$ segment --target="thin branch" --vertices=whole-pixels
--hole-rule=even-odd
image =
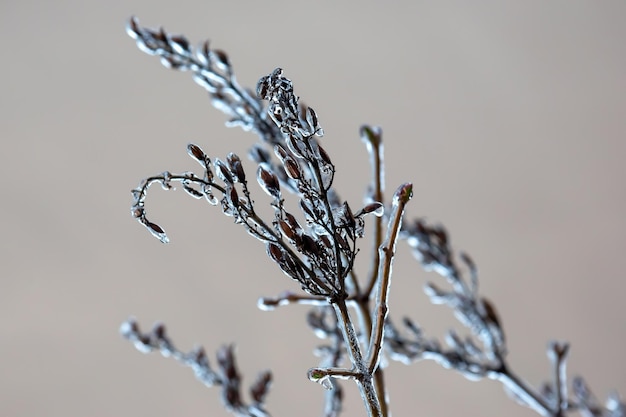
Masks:
[[[378,275],[378,288],[376,302],[376,313],[374,316],[374,321],[368,349],[367,368],[370,373],[373,373],[378,365],[383,344],[383,336],[385,321],[388,311],[388,307],[387,302],[390,284],[392,265],[397,240],[406,204],[409,202],[412,196],[412,185],[407,183],[400,186],[394,195],[392,205],[386,237],[379,250],[381,260]]]

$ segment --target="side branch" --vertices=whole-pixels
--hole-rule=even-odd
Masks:
[[[392,266],[395,248],[402,222],[402,218],[406,205],[412,196],[412,184],[406,183],[399,187],[395,193],[393,199],[391,212],[386,237],[379,250],[380,254],[380,258],[378,276],[378,289],[376,299],[376,313],[374,317],[374,321],[368,349],[367,368],[370,373],[373,373],[378,365],[383,344],[383,337],[385,321],[388,311],[387,301],[390,285]]]

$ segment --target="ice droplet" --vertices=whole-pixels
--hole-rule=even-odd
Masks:
[[[309,380],[313,381],[318,383],[328,390],[332,389],[332,382],[330,379],[330,375],[324,372],[319,369],[314,368],[309,370],[308,376]]]

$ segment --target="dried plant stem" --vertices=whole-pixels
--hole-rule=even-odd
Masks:
[[[555,414],[550,406],[542,396],[518,376],[507,368],[505,367],[495,374],[491,379],[499,380],[509,391],[517,396],[530,408],[539,414],[548,417],[553,417]]]
[[[372,376],[367,367],[363,357],[361,349],[345,300],[339,300],[331,305],[335,310],[348,352],[351,363],[356,374],[356,381],[363,401],[368,413],[368,417],[383,417],[381,406],[376,390],[373,384]]]
[[[381,359],[384,350],[390,358],[407,364],[424,359],[433,360],[447,368],[455,369],[471,380],[487,378],[501,382],[514,399],[545,417],[564,417],[573,410],[590,417],[625,417],[626,405],[616,393],[609,396],[605,406],[600,405],[582,378],[573,379],[572,398],[568,397],[566,362],[569,347],[568,343],[552,342],[547,350],[552,366],[552,380],[535,389],[509,367],[505,334],[495,306],[478,292],[478,275],[476,265],[468,255],[461,253],[458,262],[444,226],[427,224],[422,218],[403,223],[404,210],[412,195],[412,185],[407,183],[397,188],[390,205],[385,205],[382,129],[364,125],[359,133],[368,150],[371,172],[365,206],[353,212],[347,201],[342,201],[333,186],[336,168],[318,140],[324,133],[315,110],[299,102],[290,81],[279,67],[257,82],[256,94],[237,83],[227,53],[209,47],[208,40],[195,49],[185,37],[141,27],[137,19],[131,17],[127,30],[140,49],[159,58],[166,67],[192,73],[195,82],[208,91],[213,105],[229,117],[228,126],[238,126],[259,135],[261,141],[250,150],[249,156],[258,165],[256,179],[262,190],[272,198],[271,207],[274,214],[269,221],[260,217],[248,188],[248,177],[239,156],[231,152],[225,160],[210,157],[196,144],[189,144],[186,151],[202,168],[203,174],[166,172],[146,178],[133,191],[132,216],[163,243],[170,242],[164,229],[148,219],[145,206],[146,194],[151,185],[158,183],[167,191],[177,182],[187,194],[216,206],[265,246],[266,253],[283,273],[300,284],[304,294],[282,293],[276,297],[259,299],[258,306],[266,311],[288,304],[312,305],[306,320],[317,336],[330,342],[317,348],[315,352],[321,359],[318,367],[309,370],[309,378],[327,389],[324,399],[324,417],[338,417],[342,410],[343,392],[339,380],[355,380],[369,417],[386,417],[390,414]],[[185,353],[176,349],[160,323],[145,334],[133,319],[119,329],[141,352],[157,351],[192,368],[198,379],[208,386],[221,386],[223,402],[227,410],[240,417],[269,417],[264,401],[272,379],[270,372],[264,371],[250,388],[251,401],[244,401],[233,346],[224,346],[216,354],[218,368],[212,369],[202,348]],[[417,323],[407,317],[403,320],[405,333],[396,328],[388,314],[392,269],[397,240],[405,240],[424,269],[442,275],[449,289],[429,282],[424,289],[431,303],[447,305],[471,334],[465,339],[452,329],[446,335],[444,347],[437,339],[427,339]],[[364,237],[366,215],[374,215],[369,271],[363,278],[354,270],[359,240]],[[299,202],[299,212],[285,204],[285,192],[293,193]]]
[[[412,185],[407,183],[400,186],[394,195],[391,214],[385,240],[379,250],[380,257],[378,277],[378,289],[376,297],[376,310],[368,351],[367,366],[370,373],[374,372],[378,365],[383,344],[383,337],[385,321],[388,311],[387,301],[390,285],[391,274],[393,257],[405,207],[412,196]]]
[[[371,182],[371,196],[373,201],[384,202],[384,175],[383,154],[382,131],[378,128],[372,128],[364,125],[361,129],[361,134],[362,140],[366,145],[370,159],[371,171],[372,175]],[[383,217],[374,217],[374,233],[371,270],[367,282],[367,286],[363,297],[370,297],[376,284],[380,260],[379,249],[383,239]]]

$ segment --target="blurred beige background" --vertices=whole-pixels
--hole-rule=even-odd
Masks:
[[[176,343],[186,351],[199,342],[211,353],[223,343],[237,342],[241,370],[250,382],[259,369],[272,368],[276,377],[268,405],[274,416],[320,416],[322,389],[304,378],[307,369],[317,363],[310,350],[319,342],[303,325],[306,308],[288,307],[269,314],[256,310],[256,298],[296,287],[267,260],[263,247],[215,209],[178,192],[153,191],[147,203],[151,218],[166,228],[173,242],[163,246],[129,216],[130,190],[145,176],[165,170],[180,171],[196,168],[184,149],[190,140],[200,144],[213,156],[224,157],[230,149],[244,155],[254,136],[223,126],[224,116],[211,107],[205,93],[187,75],[166,70],[153,58],[139,52],[123,30],[127,18],[135,13],[144,25],[185,33],[194,43],[210,36],[213,46],[229,52],[241,83],[250,86],[278,65],[284,68],[300,96],[316,109],[326,132],[324,143],[338,167],[337,189],[357,207],[368,179],[367,156],[358,138],[359,125],[365,123],[383,125],[386,144],[388,190],[407,180],[416,184],[408,216],[424,216],[447,225],[456,248],[468,251],[480,267],[482,291],[496,302],[508,333],[511,365],[534,385],[550,376],[544,346],[552,338],[572,341],[569,375],[583,374],[601,399],[614,388],[626,395],[625,326],[626,175],[626,4],[622,1],[445,1],[441,2],[307,1],[14,1],[0,2],[0,117],[2,201],[0,208],[0,416],[188,416],[223,415],[217,393],[198,384],[190,371],[155,355],[141,355],[117,335],[119,323],[132,314],[145,326],[163,319]],[[387,373],[394,416],[535,415],[509,400],[496,382],[474,383],[428,362],[406,367],[394,362]],[[391,314],[398,319],[407,313],[439,338],[454,321],[446,308],[429,306],[420,288],[429,279],[403,246],[399,251],[391,295]],[[346,416],[364,415],[355,387],[347,384]]]

